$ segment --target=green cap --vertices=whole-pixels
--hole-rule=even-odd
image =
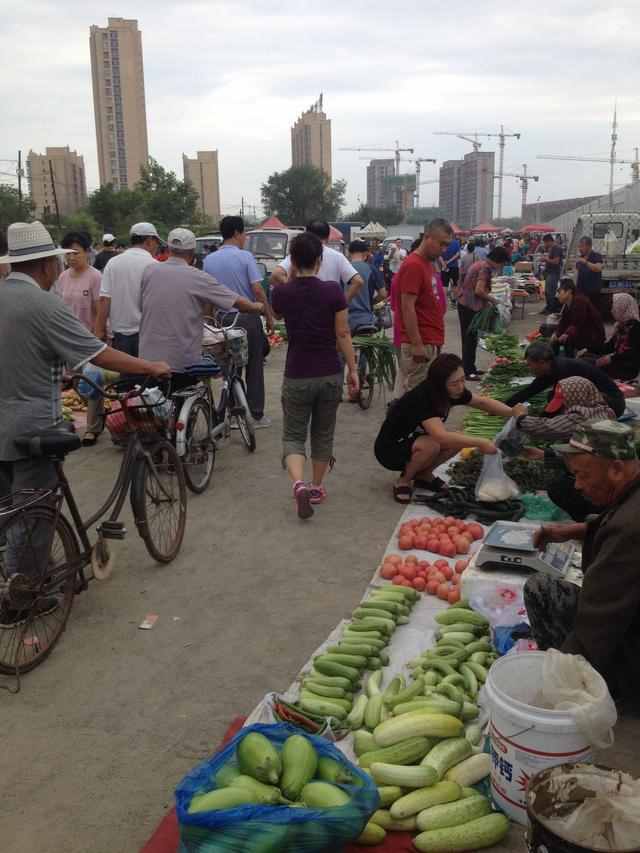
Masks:
[[[634,460],[638,458],[635,444],[633,431],[629,426],[615,421],[604,419],[595,419],[586,422],[576,429],[568,444],[553,445],[553,449],[562,454],[574,454],[587,453],[600,457],[619,460]]]

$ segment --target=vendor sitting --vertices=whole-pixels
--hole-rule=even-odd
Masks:
[[[638,304],[633,296],[627,293],[615,293],[612,299],[612,315],[616,322],[612,336],[600,349],[595,349],[593,353],[599,353],[600,357],[595,361],[596,366],[613,378],[627,381],[635,379],[640,371],[640,324]]]
[[[558,327],[550,341],[555,348],[562,345],[567,356],[572,356],[582,350],[591,350],[597,353],[604,346],[605,338],[605,329],[600,315],[589,298],[576,292],[576,286],[571,278],[562,278],[556,297],[563,306]]]
[[[615,415],[593,383],[582,377],[572,377],[558,382],[552,399],[545,408],[543,416],[522,415],[517,420],[517,425],[522,432],[534,439],[551,442],[568,441],[576,429],[587,421],[595,419],[604,420],[615,420]],[[531,459],[544,459],[548,496],[558,506],[566,512],[576,521],[584,521],[588,515],[601,510],[576,489],[573,476],[567,469],[562,459],[552,448],[542,449],[532,447],[524,452]]]
[[[625,407],[624,396],[613,380],[598,368],[584,360],[556,356],[551,345],[544,342],[533,342],[527,349],[525,355],[528,367],[535,378],[533,382],[510,397],[505,404],[512,406],[525,401],[548,388],[554,389],[559,380],[575,376],[581,376],[591,381],[603,395],[608,405],[618,417],[623,414]]]
[[[576,477],[576,486],[594,503],[606,509],[592,521],[580,524],[545,524],[536,532],[535,545],[542,551],[549,542],[582,541],[582,566],[584,577],[582,588],[541,573],[532,576],[525,582],[524,597],[533,636],[541,649],[555,648],[567,653],[583,655],[604,677],[614,698],[623,700],[640,708],[640,587],[637,562],[640,543],[640,466],[632,432],[628,426],[607,420],[595,420],[584,425],[575,432],[568,444],[556,446]]]
[[[426,379],[390,406],[375,443],[374,452],[379,463],[389,470],[402,472],[393,489],[395,501],[408,504],[411,500],[413,487],[438,492],[446,486],[441,479],[432,477],[434,469],[465,447],[476,447],[484,454],[494,454],[498,451],[490,440],[447,430],[444,425],[452,406],[467,405],[494,415],[506,417],[523,414],[526,409],[522,406],[512,407],[491,399],[473,394],[465,386],[465,378],[461,360],[456,354],[440,354],[433,362]]]

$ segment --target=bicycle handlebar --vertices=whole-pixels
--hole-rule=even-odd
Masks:
[[[140,393],[148,388],[151,381],[159,381],[154,377],[148,375],[142,385],[134,388],[129,388],[124,392],[119,392],[116,390],[111,390],[124,383],[130,385],[130,380],[119,380],[104,387],[99,385],[86,375],[77,373],[72,375],[72,386],[76,392],[82,396],[78,388],[79,382],[85,382],[106,399],[121,401],[140,395]]]
[[[241,312],[233,308],[227,311],[220,310],[216,312],[216,315],[212,317],[206,316],[204,318],[205,325],[209,324],[210,327],[214,330],[231,331],[236,325]],[[233,322],[227,326],[222,325],[222,319],[232,314],[234,315]]]

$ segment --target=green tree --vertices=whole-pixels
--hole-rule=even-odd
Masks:
[[[0,229],[5,230],[12,222],[27,221],[31,221],[33,217],[34,205],[29,197],[24,197],[20,200],[17,188],[7,184],[0,184]]]
[[[313,219],[334,220],[338,218],[343,204],[346,190],[346,182],[342,180],[335,181],[332,185],[327,175],[316,167],[309,165],[289,169],[283,172],[272,174],[261,188],[262,202],[267,215],[276,215],[288,225],[302,225]]]
[[[421,207],[419,208],[413,208],[408,211],[405,220],[407,224],[418,225],[424,225],[434,218],[438,218],[443,216],[443,213],[441,209],[437,207]]]
[[[104,231],[110,232],[121,239],[128,239],[128,228],[136,221],[146,218],[143,214],[143,207],[144,201],[140,193],[136,190],[123,189],[117,190],[110,184],[105,184],[90,195],[88,202],[88,212]]]
[[[401,211],[393,207],[378,208],[365,205],[361,205],[357,210],[352,213],[346,215],[346,221],[364,221],[365,225],[371,222],[378,222],[385,226],[393,226],[399,224],[403,221],[403,215]]]
[[[63,232],[80,232],[84,231],[90,234],[92,242],[99,241],[103,233],[99,224],[87,209],[82,209],[66,217],[62,221],[62,226]]]
[[[141,176],[134,189],[141,195],[146,218],[164,232],[179,225],[188,225],[198,218],[196,214],[198,194],[190,183],[178,180],[174,172],[168,171],[152,158],[149,158],[149,163],[141,168]]]

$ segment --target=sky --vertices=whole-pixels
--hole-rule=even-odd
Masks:
[[[182,153],[218,148],[223,213],[236,212],[242,200],[260,209],[260,186],[270,174],[291,166],[290,126],[323,92],[325,109],[332,121],[333,175],[347,181],[347,211],[366,201],[366,153],[342,151],[344,147],[413,147],[417,156],[437,158],[438,165],[423,164],[422,180],[434,180],[442,160],[461,158],[472,146],[454,136],[435,136],[434,131],[498,133],[500,125],[522,137],[506,141],[505,172],[520,173],[524,162],[540,182],[529,184],[529,202],[608,192],[608,164],[537,160],[539,153],[608,157],[614,101],[619,115],[618,157],[631,160],[640,141],[640,101],[637,90],[637,3],[623,0],[611,6],[590,0],[557,0],[552,4],[521,4],[499,0],[458,0],[453,7],[440,3],[329,0],[309,6],[290,2],[138,0],[134,3],[27,0],[20,15],[10,0],[0,0],[1,103],[0,172],[14,171],[17,150],[43,152],[46,146],[68,145],[84,156],[89,190],[99,186],[89,53],[89,25],[106,26],[107,17],[137,18],[142,33],[150,155],[182,177]],[[520,214],[519,181],[504,177],[503,217]],[[437,183],[422,186],[422,204],[437,203]],[[616,186],[629,182],[630,166],[616,168]],[[495,138],[482,140],[482,150],[497,150]]]

